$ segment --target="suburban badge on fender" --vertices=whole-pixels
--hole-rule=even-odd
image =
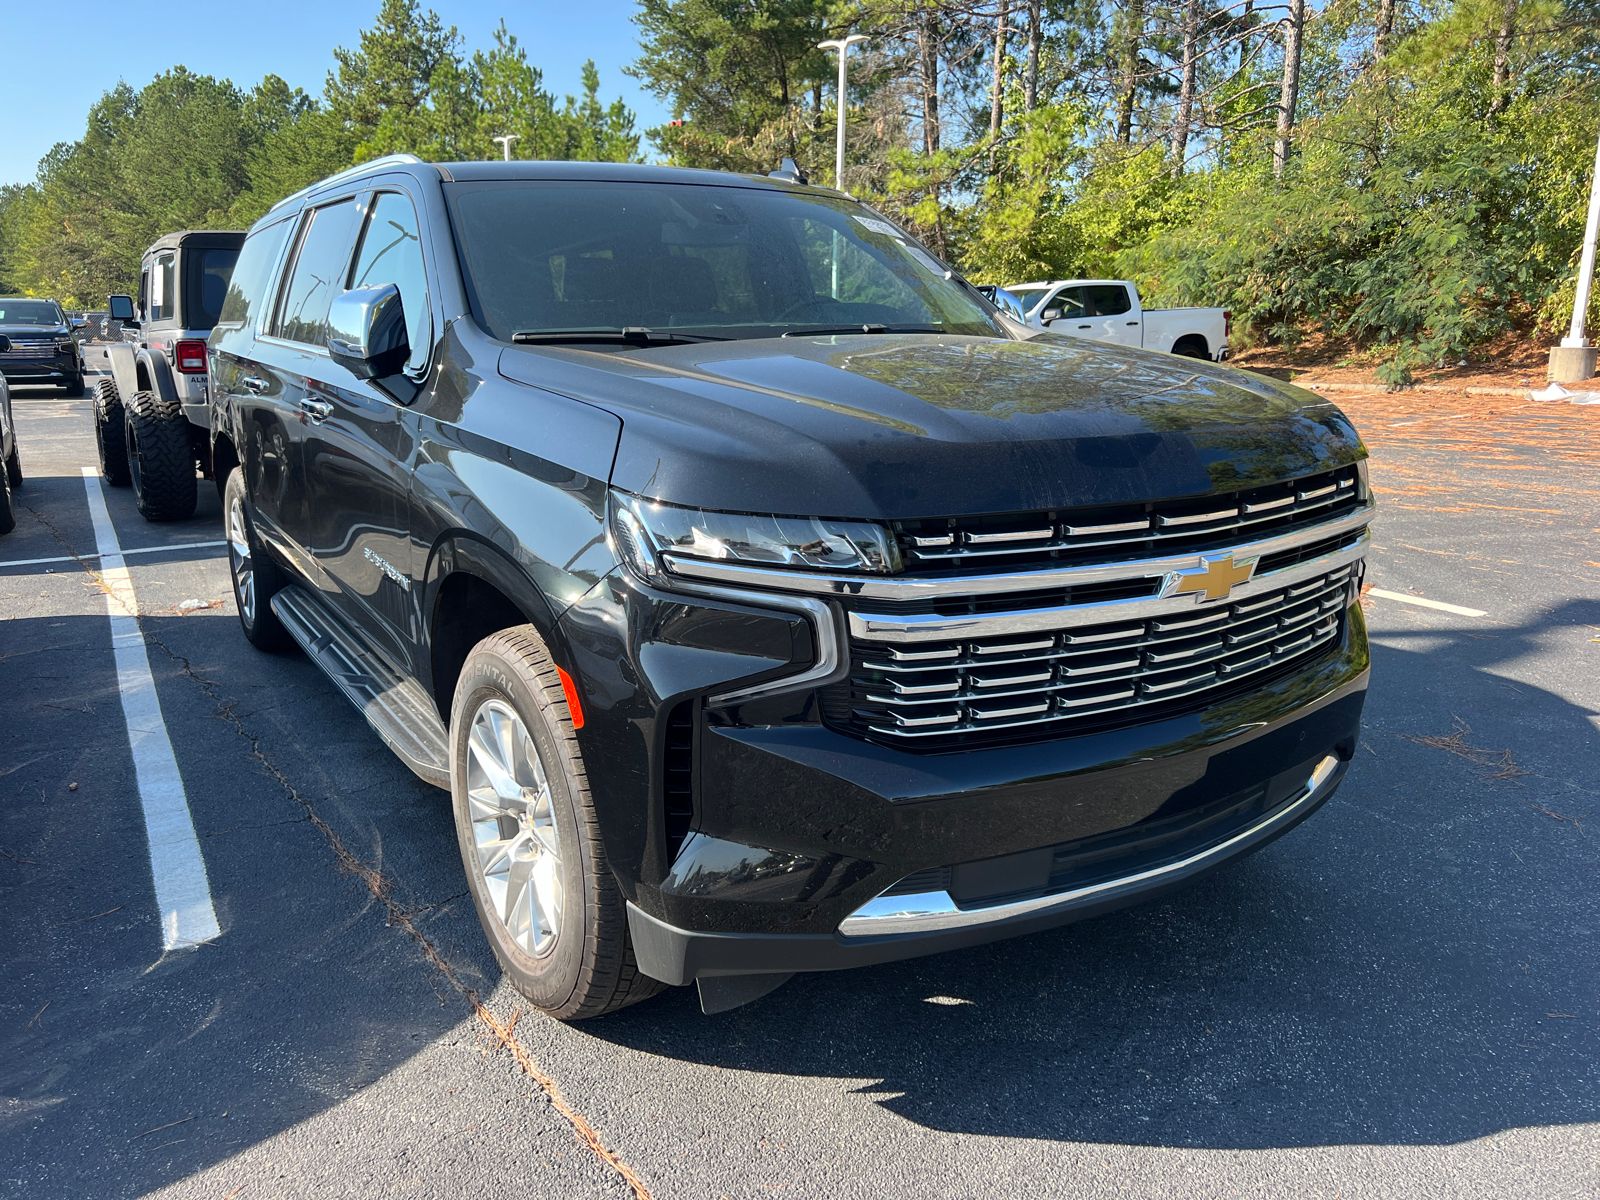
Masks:
[[[411,581],[407,576],[387,560],[375,553],[369,546],[363,549],[363,556],[375,565],[389,578],[403,589],[407,591],[411,590]]]

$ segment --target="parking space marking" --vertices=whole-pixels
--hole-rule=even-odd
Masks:
[[[137,601],[95,469],[85,467],[82,471],[101,569],[122,706],[145,825],[156,898],[161,920],[164,952],[209,941],[221,934],[185,790],[156,693],[147,645],[137,619]]]
[[[210,549],[223,547],[227,544],[225,540],[212,540],[208,541],[119,549],[118,554],[123,557],[200,549]],[[98,554],[88,554],[80,556],[64,556],[4,561],[0,561],[0,569],[71,563],[102,557]]]
[[[1394,601],[1437,610],[1465,617],[1484,617],[1489,615],[1484,611],[1377,588],[1367,589],[1366,594],[1376,598]]]

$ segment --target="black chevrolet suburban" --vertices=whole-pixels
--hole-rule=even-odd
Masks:
[[[56,300],[18,297],[0,297],[0,335],[6,336],[10,348],[0,352],[0,372],[11,385],[32,384],[53,385],[69,396],[81,396],[84,383],[83,356],[75,333],[87,323],[82,319],[69,317]]]
[[[661,168],[563,163],[427,164],[405,156],[365,164],[283,201],[250,230],[210,342],[214,447],[239,618],[255,645],[301,645],[415,773],[452,794],[459,848],[484,930],[512,983],[542,1010],[567,1019],[606,1013],[670,984],[698,983],[707,1012],[756,999],[794,973],[875,963],[1037,930],[1158,894],[1276,838],[1329,798],[1352,759],[1369,670],[1359,596],[1372,507],[1361,440],[1335,407],[1309,392],[1211,364],[1075,340],[1016,326],[900,229],[846,196],[790,180]]]

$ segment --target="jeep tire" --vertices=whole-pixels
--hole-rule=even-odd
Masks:
[[[193,516],[197,501],[197,471],[191,440],[191,425],[179,402],[146,390],[136,393],[127,404],[127,461],[139,511],[148,520],[156,522],[180,520]]]
[[[508,981],[537,1008],[566,1021],[607,1014],[656,993],[663,985],[639,973],[630,944],[624,899],[606,859],[586,771],[560,675],[532,625],[501,630],[479,642],[468,655],[456,685],[450,723],[451,790],[459,848],[480,922]]]
[[[102,477],[108,485],[116,487],[129,486],[130,480],[126,439],[126,414],[114,380],[104,377],[95,383],[93,399],[93,414],[99,464]]]

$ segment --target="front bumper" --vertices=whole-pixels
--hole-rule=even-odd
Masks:
[[[1264,844],[1297,824],[1331,795],[1354,752],[1368,675],[1368,650],[1359,605],[1349,608],[1338,643],[1310,662],[1235,695],[1160,720],[1012,745],[931,754],[870,741],[821,723],[815,691],[729,704],[729,684],[784,674],[817,658],[805,616],[650,591],[618,573],[581,600],[562,618],[574,675],[583,681],[586,724],[581,733],[609,861],[629,902],[630,927],[641,970],[668,983],[845,967],[894,960],[1028,932],[1152,897]],[[672,832],[672,774],[692,793],[692,831],[679,844]]]
[[[0,356],[0,373],[9,382],[28,384],[69,383],[82,378],[82,366],[74,356],[59,355],[48,358],[22,358],[10,356]]]

